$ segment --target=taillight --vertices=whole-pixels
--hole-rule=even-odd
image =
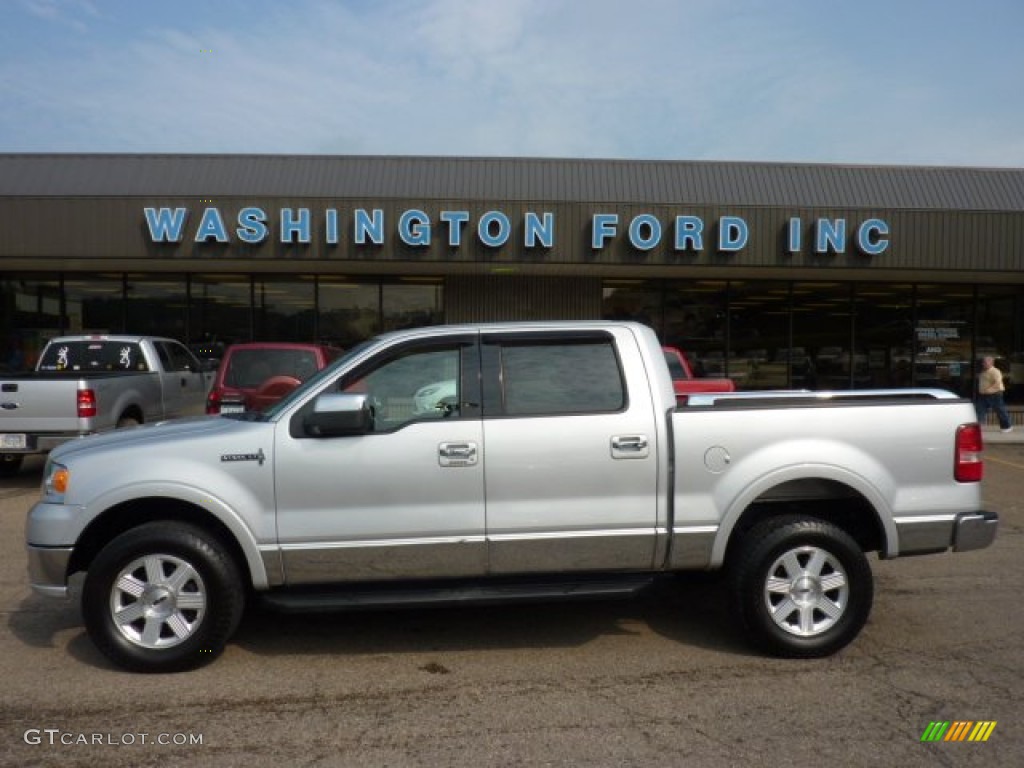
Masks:
[[[97,416],[97,403],[95,391],[92,389],[83,389],[77,391],[77,410],[79,418],[90,418]]]
[[[983,446],[982,430],[980,424],[974,423],[961,425],[957,430],[956,437],[954,477],[959,482],[978,482],[982,480],[983,474],[983,462],[982,458]]]
[[[206,414],[219,414],[222,397],[222,392],[217,388],[213,388],[209,393],[206,402]]]

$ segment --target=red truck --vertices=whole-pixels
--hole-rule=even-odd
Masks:
[[[680,349],[670,346],[662,346],[664,356],[670,372],[677,400],[685,401],[689,394],[711,392],[735,392],[736,388],[734,382],[727,378],[707,378],[695,376],[687,358]]]
[[[315,373],[325,367],[343,351],[339,348],[309,343],[275,342],[253,342],[230,345],[225,351],[206,401],[206,413],[211,414],[225,414],[260,410],[278,401]]]

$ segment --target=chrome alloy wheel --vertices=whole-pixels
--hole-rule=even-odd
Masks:
[[[764,586],[765,605],[773,622],[786,632],[799,637],[812,637],[827,631],[839,621],[849,604],[849,580],[839,561],[828,551],[812,546],[803,546],[787,551],[777,558],[769,570]]]
[[[190,638],[200,626],[207,608],[207,593],[202,579],[194,567],[183,559],[167,554],[151,554],[132,561],[118,573],[110,592],[110,610],[114,625],[123,637],[136,645],[149,649],[162,649],[176,646]]]

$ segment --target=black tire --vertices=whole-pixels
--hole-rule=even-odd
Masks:
[[[11,477],[17,474],[21,467],[23,462],[24,456],[20,454],[13,454],[8,453],[4,454],[0,454],[0,477]]]
[[[123,416],[116,422],[116,428],[119,429],[129,428],[139,426],[141,422],[136,418],[132,416]]]
[[[238,625],[244,608],[245,592],[237,563],[213,535],[193,525],[161,520],[139,526],[116,537],[100,551],[87,572],[82,595],[82,610],[87,632],[99,650],[119,666],[138,672],[174,672],[198,667],[218,657]]]
[[[744,537],[732,565],[731,584],[736,611],[751,639],[758,647],[774,655],[793,658],[812,658],[830,655],[849,644],[858,634],[867,621],[873,600],[873,577],[867,558],[854,540],[838,527],[820,520],[796,516],[788,516],[771,520],[754,527]]]

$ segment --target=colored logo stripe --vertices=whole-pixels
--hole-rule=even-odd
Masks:
[[[980,742],[987,741],[997,725],[997,721],[934,721],[930,723],[921,736],[921,742],[936,742],[940,741],[955,742],[969,741]]]
[[[984,722],[979,722],[969,736],[969,741],[987,741],[996,726],[996,721],[982,721]]]
[[[944,722],[931,722],[922,735],[921,742],[927,742],[940,741],[945,734],[950,724],[947,720]]]

